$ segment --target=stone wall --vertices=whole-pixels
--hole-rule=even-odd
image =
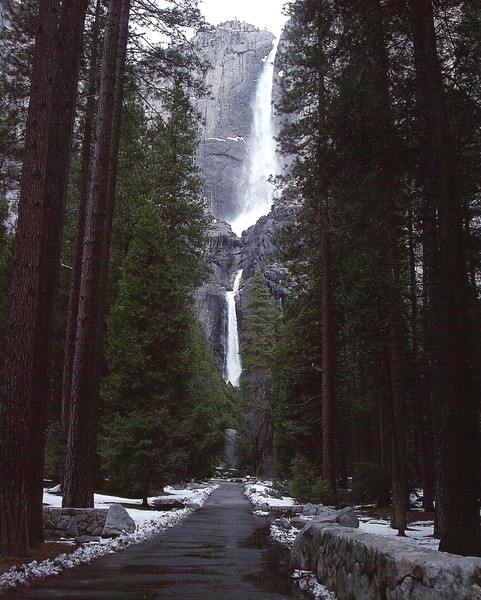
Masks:
[[[319,581],[336,594],[339,600],[481,600],[481,559],[456,556],[421,547],[405,540],[370,534],[357,530],[318,522],[314,519],[300,531],[292,549],[291,568],[312,571]]]
[[[44,530],[46,537],[77,537],[81,535],[101,536],[105,525],[108,509],[96,509],[92,508],[88,509],[66,508],[47,507],[44,511],[43,515],[44,523]]]
[[[43,515],[44,533],[47,538],[79,538],[84,539],[90,537],[114,537],[124,532],[131,533],[135,531],[135,523],[124,507],[118,504],[113,504],[108,508],[103,509],[89,508],[72,508],[44,507]]]

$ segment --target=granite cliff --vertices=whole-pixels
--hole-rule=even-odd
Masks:
[[[263,62],[272,48],[274,37],[270,32],[259,30],[255,27],[238,21],[230,21],[197,35],[193,41],[194,48],[211,66],[205,81],[210,90],[210,97],[195,101],[196,107],[203,120],[200,146],[198,152],[198,161],[204,180],[204,192],[210,211],[215,217],[229,222],[240,210],[238,193],[245,161],[249,151],[252,122],[252,104],[257,82],[263,67]]]
[[[195,293],[196,311],[211,346],[220,372],[224,371],[226,344],[227,320],[225,296],[227,290],[231,290],[237,271],[244,269],[237,301],[237,313],[240,332],[242,333],[243,310],[248,298],[250,283],[256,270],[261,270],[274,300],[281,306],[292,285],[287,268],[279,258],[279,234],[290,221],[295,218],[296,208],[279,199],[275,200],[269,213],[261,218],[238,237],[229,224],[242,210],[241,190],[246,171],[247,159],[254,146],[253,123],[253,103],[258,82],[264,69],[266,59],[273,47],[274,35],[238,21],[229,21],[198,35],[193,42],[196,50],[212,66],[205,79],[211,91],[207,99],[195,100],[196,108],[204,119],[200,134],[201,141],[197,157],[204,185],[204,193],[211,220],[207,235],[206,262],[209,268],[209,275],[204,284]],[[274,101],[279,97],[280,66],[275,61],[272,94]]]

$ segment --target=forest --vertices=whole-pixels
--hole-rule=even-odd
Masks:
[[[200,173],[195,163],[199,119],[188,98],[208,93],[202,78],[208,68],[193,52],[184,31],[206,28],[196,0],[3,0],[8,25],[1,30],[0,89],[0,554],[23,556],[43,542],[42,499],[44,478],[62,480],[64,507],[93,506],[93,491],[100,488],[144,498],[168,482],[211,476],[223,453],[226,429],[239,430],[241,467],[254,475],[273,475],[299,499],[340,505],[348,487],[357,501],[392,507],[391,527],[405,533],[409,492],[421,488],[424,511],[434,512],[440,551],[481,557],[479,454],[481,203],[481,8],[476,0],[293,0],[284,7],[289,18],[279,46],[282,94],[275,107],[282,123],[277,142],[288,168],[276,180],[280,200],[296,208],[294,221],[279,234],[279,260],[288,267],[293,289],[281,308],[273,302],[260,271],[253,277],[241,333],[242,372],[238,389],[224,383],[194,310],[193,293],[206,277],[205,234],[208,223]],[[155,45],[143,32],[154,29],[163,41]]]

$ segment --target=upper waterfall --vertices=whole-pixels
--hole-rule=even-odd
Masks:
[[[240,236],[244,230],[256,223],[259,218],[269,212],[273,200],[275,189],[269,178],[279,173],[279,168],[274,131],[272,96],[274,65],[278,44],[278,40],[274,40],[272,49],[265,59],[263,69],[257,84],[256,91],[252,107],[253,115],[250,149],[240,190],[240,203],[242,210],[230,223],[234,232]]]

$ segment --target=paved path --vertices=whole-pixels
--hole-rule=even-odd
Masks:
[[[266,549],[265,538],[260,528],[265,525],[265,518],[254,517],[249,510],[249,504],[243,496],[242,484],[222,483],[221,487],[211,495],[203,507],[181,524],[157,535],[154,540],[133,546],[118,554],[104,556],[87,565],[65,572],[58,577],[48,579],[37,589],[21,589],[7,597],[12,598],[40,599],[151,600],[155,599],[174,600],[273,600],[304,597],[289,580],[285,571],[285,565],[273,551]]]

